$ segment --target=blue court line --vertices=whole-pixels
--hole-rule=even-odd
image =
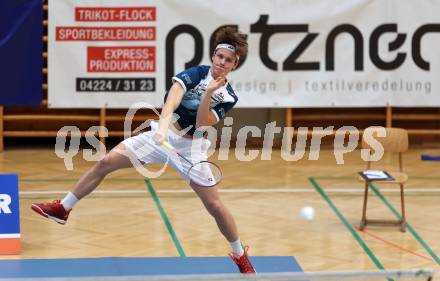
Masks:
[[[315,189],[323,198],[328,204],[352,235],[367,254],[376,266],[379,269],[383,270],[384,268],[380,261],[378,259],[373,253],[371,250],[362,239],[352,226],[343,215],[329,197],[318,184],[313,177],[309,177],[308,179],[311,183]]]
[[[166,226],[170,235],[171,235],[173,241],[178,252],[181,257],[185,257],[186,256],[184,251],[170,222],[167,215],[163,208],[159,199],[153,187],[150,179],[146,179],[145,181],[147,185],[149,191],[157,207]]]
[[[220,274],[239,273],[237,267],[229,257],[120,257],[108,257],[106,258],[55,259],[30,259],[8,260],[0,260],[0,280],[15,278],[42,278],[41,280],[50,280],[50,278],[101,277],[163,275],[214,274]],[[287,272],[302,272],[301,268],[293,256],[251,256],[250,259],[254,265],[258,272],[264,273]]]

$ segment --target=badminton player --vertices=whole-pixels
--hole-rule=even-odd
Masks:
[[[199,149],[191,149],[196,136],[203,135],[203,127],[214,125],[224,118],[226,113],[236,104],[238,99],[227,79],[227,75],[237,67],[239,60],[247,54],[247,43],[245,35],[232,28],[228,27],[222,29],[217,33],[215,47],[213,52],[211,65],[201,65],[187,69],[172,78],[173,84],[166,95],[159,122],[152,122],[150,131],[125,139],[108,153],[80,178],[69,193],[62,200],[58,200],[48,203],[35,203],[30,207],[37,213],[60,224],[65,224],[72,209],[79,201],[93,191],[108,174],[118,169],[134,167],[132,156],[136,157],[141,164],[162,163],[168,163],[180,173],[192,188],[201,200],[209,213],[213,216],[221,232],[231,245],[232,251],[229,255],[238,267],[241,273],[256,273],[248,258],[247,251],[242,246],[236,224],[232,215],[220,199],[217,187],[205,187],[197,184],[187,177],[186,165],[169,150],[160,145],[166,139],[176,150],[194,163],[206,160],[210,141],[204,138],[198,138],[201,140]],[[177,122],[173,117],[178,116]]]

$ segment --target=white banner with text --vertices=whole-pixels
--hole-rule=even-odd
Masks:
[[[230,74],[229,80],[239,98],[238,107],[344,107],[419,106],[440,107],[440,51],[440,21],[437,14],[440,9],[440,1],[362,0],[316,0],[307,2],[298,0],[227,0],[219,1],[207,0],[163,1],[141,0],[49,0],[49,28],[48,59],[49,106],[65,108],[127,108],[137,102],[146,102],[155,107],[161,107],[166,90],[170,87],[172,76],[186,68],[200,64],[210,64],[215,34],[218,29],[226,25],[234,26],[248,35],[249,54],[241,60],[238,69]]]

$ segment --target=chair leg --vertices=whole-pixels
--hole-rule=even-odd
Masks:
[[[363,230],[365,227],[367,223],[366,216],[367,205],[368,195],[368,191],[369,187],[367,182],[365,182],[365,187],[364,196],[363,205],[362,216],[360,226],[360,230]]]
[[[400,184],[401,203],[401,231],[404,232],[406,231],[406,219],[405,210],[404,193],[404,188],[403,184]]]

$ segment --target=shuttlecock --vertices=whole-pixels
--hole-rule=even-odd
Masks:
[[[309,221],[313,220],[315,213],[315,211],[313,207],[307,206],[305,207],[303,207],[300,211],[300,217],[305,220],[308,221]]]

